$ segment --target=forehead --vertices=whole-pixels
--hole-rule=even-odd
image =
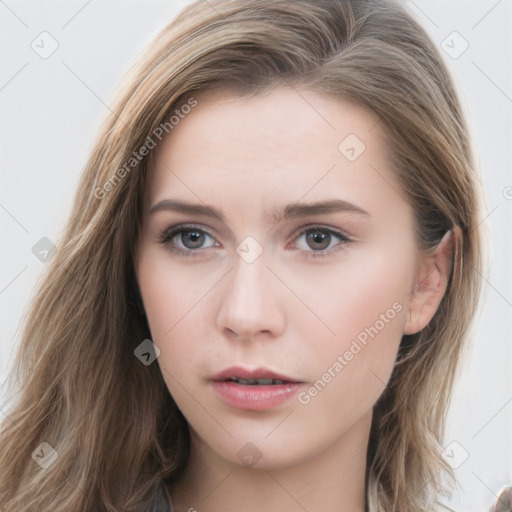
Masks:
[[[152,205],[170,197],[210,203],[217,202],[239,208],[253,204],[261,208],[268,203],[269,209],[276,203],[307,201],[336,197],[365,201],[364,193],[378,192],[377,202],[400,200],[399,188],[389,164],[383,124],[375,114],[348,101],[307,91],[288,88],[278,88],[268,93],[250,97],[240,97],[226,90],[210,91],[196,95],[197,105],[189,114],[185,115],[158,147],[150,193]]]
[[[379,118],[368,110],[343,99],[335,98],[305,90],[280,87],[263,94],[249,97],[242,97],[223,89],[203,92],[195,96],[198,105],[177,124],[164,142],[168,151],[174,151],[177,146],[194,144],[197,148],[206,146],[223,149],[232,148],[225,155],[226,159],[235,149],[244,151],[248,157],[251,151],[256,159],[266,156],[274,161],[299,160],[315,146],[331,147],[328,154],[337,156],[340,150],[339,144],[347,135],[352,134],[352,141],[357,143],[356,151],[362,150],[362,144],[374,146],[378,139],[382,139],[383,134],[379,126]],[[202,155],[194,154],[195,159],[200,159]],[[260,154],[260,150],[265,150],[265,155]]]

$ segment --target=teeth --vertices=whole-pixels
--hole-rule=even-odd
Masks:
[[[238,383],[242,385],[278,385],[283,384],[283,381],[276,379],[267,378],[249,379],[245,379],[232,377],[228,380]]]

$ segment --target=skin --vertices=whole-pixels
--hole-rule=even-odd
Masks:
[[[161,351],[157,360],[169,390],[189,423],[192,443],[190,460],[183,476],[168,489],[175,511],[229,512],[318,511],[356,512],[364,510],[365,460],[373,407],[388,382],[402,335],[420,331],[432,318],[446,289],[452,238],[447,238],[435,252],[421,253],[415,244],[412,209],[403,198],[388,162],[383,124],[372,113],[350,103],[308,91],[279,88],[247,100],[224,90],[197,94],[198,105],[159,146],[150,191],[150,206],[169,199],[212,205],[224,212],[226,224],[215,217],[161,210],[146,214],[137,245],[136,273],[153,341]],[[210,385],[211,375],[235,364],[250,368],[262,366],[304,382],[306,391],[331,367],[331,380],[306,405],[294,397],[278,407],[262,411],[241,410],[220,402]],[[368,217],[346,210],[269,223],[263,212],[297,202],[302,204],[335,198],[347,200],[368,212]],[[332,370],[337,357],[346,353],[357,336],[394,306],[398,311],[339,372]],[[161,232],[177,224],[192,224],[206,233],[203,239],[178,234],[166,245],[158,241]],[[367,149],[352,162],[337,147],[350,134],[356,134]],[[264,251],[250,264],[235,251],[246,236],[252,236]],[[303,232],[306,227],[330,228],[348,235],[350,242],[342,242],[334,233],[323,245]],[[237,454],[247,443],[257,462],[247,467]],[[190,258],[171,251],[171,246],[202,254]],[[324,258],[312,253],[324,250]]]

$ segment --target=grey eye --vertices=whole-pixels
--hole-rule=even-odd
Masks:
[[[204,243],[205,235],[203,232],[197,230],[191,229],[183,230],[180,235],[180,242],[186,247],[192,249],[199,248]]]

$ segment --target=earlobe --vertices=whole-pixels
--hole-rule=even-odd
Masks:
[[[415,287],[409,294],[407,313],[403,334],[414,334],[422,330],[430,321],[437,310],[446,291],[452,267],[454,251],[456,244],[460,238],[460,228],[456,226],[445,234],[440,243],[432,250],[421,255]]]

